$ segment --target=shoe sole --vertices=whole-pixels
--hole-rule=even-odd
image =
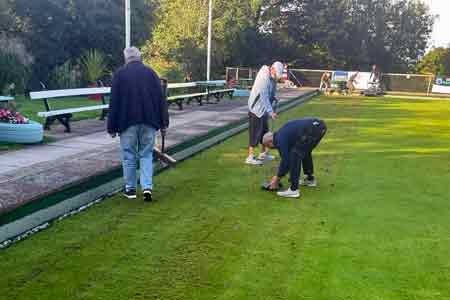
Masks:
[[[151,202],[153,201],[152,194],[150,193],[144,193],[144,201],[147,202]]]
[[[258,163],[253,163],[245,162],[246,165],[259,166],[263,164],[262,162]]]
[[[262,159],[258,158],[259,161],[264,162],[268,162],[273,161],[276,159],[274,158],[266,158]]]
[[[313,185],[303,184],[305,183],[301,184],[300,185],[300,186],[309,187],[309,188],[313,188],[317,187],[317,184]]]
[[[136,199],[137,197],[137,195],[133,195],[131,196],[129,195],[125,195],[124,193],[124,196],[128,199]]]
[[[278,195],[279,197],[286,198],[300,198],[300,195]]]
[[[299,184],[301,186],[307,187],[314,188],[318,186],[316,182],[316,184],[308,184],[302,181],[300,181]]]

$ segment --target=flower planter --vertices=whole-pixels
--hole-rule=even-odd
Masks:
[[[39,123],[31,120],[26,124],[18,124],[4,123],[0,122],[0,142],[9,143],[29,144],[34,143],[40,143],[43,139],[43,126]]]

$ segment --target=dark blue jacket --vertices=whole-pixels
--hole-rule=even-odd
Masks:
[[[125,65],[117,71],[113,78],[107,128],[108,133],[122,133],[129,127],[134,125],[143,124],[151,126],[157,130],[169,127],[169,122],[168,107],[165,95],[163,95],[160,79],[152,69],[137,61],[129,63]]]
[[[306,119],[293,120],[288,122],[279,129],[274,135],[273,142],[274,148],[278,149],[281,159],[277,177],[283,177],[289,172],[290,152],[295,145],[307,132],[313,125],[317,118],[304,118]]]

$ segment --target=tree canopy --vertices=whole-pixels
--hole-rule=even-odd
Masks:
[[[441,76],[447,75],[448,77],[450,74],[450,48],[439,47],[432,50],[423,57],[417,66],[417,71],[424,74],[431,74]]]
[[[383,70],[404,72],[415,70],[420,59],[424,56],[432,29],[434,17],[422,0],[214,0],[212,76],[221,76],[225,66],[256,66],[278,60],[300,67],[313,68],[324,68],[367,69],[368,65],[376,62]],[[122,63],[122,50],[124,43],[124,0],[2,0],[0,4],[0,36],[22,45],[30,59],[33,79],[47,81],[55,67],[65,65],[69,60],[75,62],[87,51],[96,49],[105,54],[108,65],[112,71]],[[172,79],[181,79],[187,72],[192,73],[195,79],[205,79],[207,31],[208,0],[132,0],[132,43],[142,48],[145,61],[156,69],[160,74]]]

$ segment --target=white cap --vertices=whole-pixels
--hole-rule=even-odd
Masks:
[[[281,78],[283,76],[284,66],[281,62],[277,61],[278,62],[273,63],[272,68],[274,68],[275,69],[277,78]]]

